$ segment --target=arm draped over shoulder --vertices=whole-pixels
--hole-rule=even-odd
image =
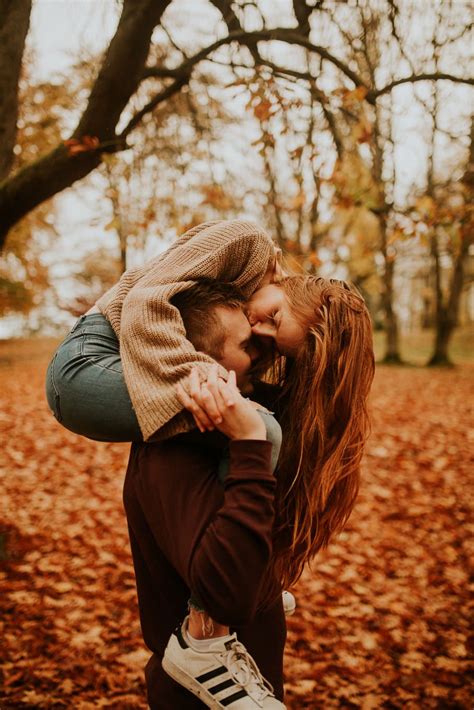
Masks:
[[[97,301],[98,309],[107,317],[119,339],[124,376],[145,441],[157,432],[156,438],[166,438],[190,429],[194,426],[175,394],[175,384],[188,375],[192,366],[196,365],[204,375],[214,360],[203,353],[197,352],[188,340],[179,311],[170,302],[171,298],[200,278],[209,278],[231,283],[249,297],[259,285],[274,253],[274,244],[266,232],[252,222],[237,220],[204,223],[186,232],[165,252],[142,266],[127,270],[116,285]]]

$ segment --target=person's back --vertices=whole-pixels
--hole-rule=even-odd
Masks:
[[[259,595],[270,555],[275,481],[270,464],[270,445],[267,441],[231,442],[231,469],[222,486],[216,476],[222,441],[216,433],[200,434],[188,433],[165,442],[133,444],[124,487],[124,499],[136,577],[142,630],[146,644],[153,653],[146,670],[148,701],[152,710],[185,710],[204,707],[199,700],[174,682],[162,669],[161,662],[169,637],[186,614],[190,590],[197,590],[212,615],[218,619],[230,621],[240,640],[255,660],[263,676],[272,684],[277,698],[283,698],[283,657],[286,627],[279,587],[275,586],[276,602],[263,611],[257,610]]]
[[[282,696],[282,661],[285,634],[281,598],[276,589],[277,600],[271,609],[253,622],[270,553],[275,481],[269,456],[273,448],[278,456],[279,440],[274,447],[267,440],[262,416],[271,421],[271,416],[263,410],[260,414],[236,391],[248,425],[234,424],[229,431],[232,441],[217,433],[183,435],[162,443],[134,444],[125,483],[124,496],[137,581],[142,628],[147,645],[154,653],[147,670],[149,700],[151,707],[198,707],[196,700],[179,690],[164,676],[160,661],[169,674],[205,701],[209,707],[218,707],[221,700],[230,708],[282,708],[260,672],[276,686],[277,695]],[[240,387],[250,391],[250,368],[257,354],[252,345],[250,327],[242,310],[243,298],[231,285],[204,281],[184,292],[172,302],[180,311],[187,337],[197,348],[209,354],[235,374]],[[177,629],[164,649],[170,633],[185,614],[191,589],[190,614],[182,629]],[[199,632],[204,618],[213,631],[203,638]],[[228,630],[229,623],[239,628],[239,640]]]

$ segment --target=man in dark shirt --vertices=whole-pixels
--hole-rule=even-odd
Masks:
[[[152,710],[191,710],[205,707],[199,699],[171,679],[162,669],[161,661],[170,636],[186,615],[191,590],[202,602],[207,612],[219,623],[231,626],[256,662],[261,673],[273,686],[276,698],[283,698],[283,657],[286,629],[281,597],[275,584],[275,602],[263,607],[260,602],[269,582],[265,574],[272,550],[271,535],[274,513],[275,480],[270,463],[271,445],[268,441],[251,439],[229,441],[230,457],[229,471],[222,486],[216,475],[227,439],[217,432],[192,432],[160,443],[133,444],[124,487],[124,499],[136,577],[141,623],[145,642],[152,652],[146,671],[148,701]],[[248,373],[253,357],[250,349],[250,329],[241,310],[230,305],[228,293],[226,299],[211,309],[214,320],[213,337],[220,330],[221,349],[215,356],[225,367],[236,370],[240,386],[248,385]],[[184,302],[180,308],[189,339],[193,337],[193,322],[186,323]],[[197,335],[193,341],[196,347],[208,352],[214,350],[209,343],[197,342]],[[201,332],[211,334],[200,313]]]

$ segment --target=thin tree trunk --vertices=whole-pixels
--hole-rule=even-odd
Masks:
[[[395,312],[393,308],[394,294],[394,288],[393,284],[394,276],[395,260],[391,258],[387,250],[386,219],[385,215],[379,217],[382,241],[382,252],[384,259],[384,290],[382,296],[382,302],[385,315],[386,350],[383,362],[387,364],[400,364],[402,361],[399,350],[399,333],[398,320]]]
[[[263,152],[264,164],[269,186],[269,201],[273,208],[275,224],[275,236],[279,247],[284,248],[285,246],[285,239],[284,228],[278,204],[278,197],[276,187],[276,182],[269,154],[270,148],[266,145]]]
[[[385,315],[386,341],[386,351],[383,362],[393,364],[397,364],[402,362],[399,350],[399,334],[398,321],[395,313],[393,309],[393,296],[394,292],[393,285],[394,261],[385,258],[385,287],[383,296],[383,300]]]
[[[434,232],[431,243],[431,251],[433,259],[435,278],[436,312],[436,333],[433,353],[428,363],[429,366],[448,366],[452,365],[448,352],[450,342],[458,320],[459,309],[464,281],[465,264],[468,258],[470,247],[474,240],[472,219],[467,212],[461,227],[461,246],[454,260],[453,268],[447,300],[443,300],[441,281],[441,269],[436,231]],[[471,122],[471,129],[470,152],[468,164],[462,180],[467,189],[466,201],[472,201],[474,180],[474,118]],[[434,126],[436,129],[436,113],[434,113]],[[435,88],[435,98],[437,102],[437,93]],[[433,194],[432,188],[429,194]]]
[[[18,89],[26,36],[28,31],[32,0],[0,0],[0,181],[7,176],[13,164],[15,143],[17,130],[18,106]]]
[[[448,350],[453,333],[457,325],[460,304],[464,281],[464,276],[465,266],[468,256],[470,246],[473,241],[472,234],[465,233],[461,248],[456,258],[450,285],[448,301],[446,305],[442,304],[437,312],[435,344],[433,353],[428,363],[429,366],[449,366],[453,364],[449,357]]]
[[[395,259],[391,257],[387,243],[387,217],[388,209],[386,194],[386,185],[383,179],[383,152],[379,144],[380,128],[377,106],[375,112],[373,155],[373,176],[376,184],[380,185],[384,196],[383,211],[379,216],[381,240],[381,250],[384,260],[384,288],[382,296],[382,301],[385,318],[386,350],[383,362],[389,364],[398,364],[402,362],[400,353],[398,320],[393,306],[394,300],[394,282]]]

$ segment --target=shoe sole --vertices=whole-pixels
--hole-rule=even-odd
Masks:
[[[207,705],[212,710],[225,710],[225,707],[208,692],[196,679],[185,672],[178,666],[171,661],[165,656],[162,660],[162,666],[166,673],[179,684],[187,689]]]

